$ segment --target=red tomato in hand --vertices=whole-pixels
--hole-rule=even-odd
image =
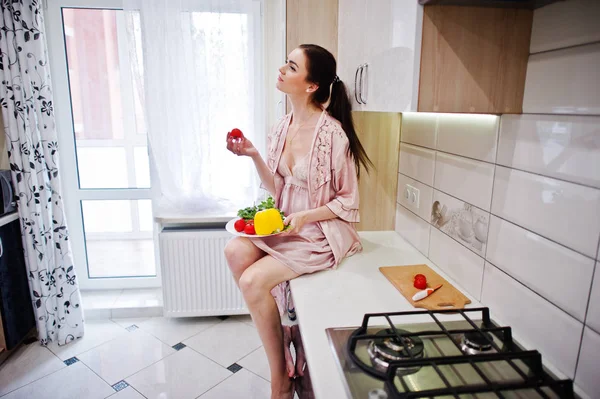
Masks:
[[[254,235],[256,234],[254,225],[252,224],[247,224],[244,229],[244,233],[250,235]]]
[[[414,283],[414,287],[418,289],[423,290],[427,288],[427,283],[425,278],[415,278]]]
[[[243,232],[246,225],[246,221],[245,223],[244,219],[239,219],[234,223],[234,227],[237,232]]]
[[[244,136],[241,130],[236,128],[235,128],[230,132],[229,137],[232,138],[234,140],[241,140]]]

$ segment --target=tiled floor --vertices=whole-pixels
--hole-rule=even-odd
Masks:
[[[67,399],[107,398],[118,399],[161,398],[189,399],[270,398],[268,364],[256,330],[249,316],[232,316],[224,320],[211,317],[187,319],[170,319],[159,317],[119,318],[87,321],[85,337],[64,347],[53,345],[42,347],[36,342],[20,347],[0,368],[0,399],[30,398]]]

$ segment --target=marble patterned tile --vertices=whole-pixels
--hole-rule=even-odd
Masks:
[[[41,345],[37,342],[20,346],[0,367],[0,396],[4,395],[16,389],[24,386],[32,382],[61,369],[67,367],[64,363],[49,350]]]
[[[270,397],[271,390],[270,387],[270,383],[246,370],[242,369],[201,396],[200,399],[213,399],[234,398],[257,399],[262,399]]]
[[[71,366],[62,369],[45,377],[23,387],[3,397],[3,399],[84,399],[102,399],[112,394],[114,391],[111,386],[99,377],[81,362],[77,362]]]
[[[228,319],[199,333],[183,342],[186,345],[220,364],[225,368],[241,359],[261,346],[261,342],[256,328],[250,326],[246,324],[232,319]]]
[[[96,348],[90,350],[78,356],[78,358],[111,385],[133,374],[175,352],[176,351],[156,338],[138,329],[134,331],[121,336]]]
[[[231,376],[231,372],[189,348],[185,348],[157,362],[127,378],[127,382],[147,398],[152,399],[195,399],[222,381]],[[247,387],[240,387],[247,390]]]

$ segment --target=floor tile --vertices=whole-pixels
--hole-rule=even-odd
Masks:
[[[200,397],[200,399],[220,399],[231,398],[260,399],[269,398],[271,392],[270,383],[246,370],[242,369]]]
[[[172,346],[186,339],[221,322],[217,318],[211,317],[183,318],[176,318],[154,317],[135,324],[144,331],[154,336],[170,346]]]
[[[120,296],[119,296],[114,304],[114,308],[127,308],[150,307],[163,306],[162,288],[148,288],[146,289],[135,289],[123,290]]]
[[[255,327],[255,325],[250,315],[234,315],[236,316],[231,316],[231,319],[245,323],[253,327]]]
[[[120,295],[123,290],[120,289],[116,290],[81,290],[81,303],[84,309],[108,309],[112,308],[117,299]]]
[[[107,320],[111,318],[111,309],[107,308],[108,309],[84,309],[84,316],[86,321],[93,320]]]
[[[111,385],[127,377],[160,360],[166,356],[176,351],[149,334],[143,332],[138,329],[123,335],[98,347],[79,355],[78,358]]]
[[[225,367],[229,366],[261,346],[261,342],[258,333],[256,329],[244,323],[232,319],[228,319],[184,341],[184,344],[203,354]]]
[[[161,306],[143,307],[121,308],[112,308],[109,318],[113,319],[118,318],[143,318],[158,317],[163,315],[163,309],[162,304]]]
[[[124,328],[126,328],[132,325],[138,325],[142,322],[147,320],[151,318],[149,317],[127,317],[123,318],[112,318],[111,320],[119,325]]]
[[[114,390],[104,381],[82,363],[79,362],[73,365],[46,376],[11,393],[2,399],[79,399],[83,398],[88,399],[103,399],[110,395]]]
[[[267,357],[264,348],[262,346],[257,349],[242,359],[236,362],[240,365],[246,369],[258,375],[268,381],[270,381],[270,370]]]
[[[61,369],[67,367],[64,363],[45,347],[41,346],[38,342],[34,342],[28,345],[21,345],[0,367],[0,396],[5,394]]]
[[[188,348],[184,348],[178,352],[146,368],[134,375],[127,378],[127,382],[146,397],[150,399],[188,399],[196,398],[231,375],[229,371],[209,359]]]
[[[130,386],[120,391],[115,393],[107,398],[112,399],[145,399],[143,395],[142,395],[132,387]]]
[[[60,346],[54,342],[48,345],[49,349],[62,360],[71,358],[114,339],[127,332],[124,328],[109,320],[86,320],[84,336],[66,345]]]

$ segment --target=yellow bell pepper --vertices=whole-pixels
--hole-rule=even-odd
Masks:
[[[257,235],[268,235],[283,230],[283,220],[280,213],[277,209],[272,208],[256,212],[254,219],[254,223],[255,231]]]

